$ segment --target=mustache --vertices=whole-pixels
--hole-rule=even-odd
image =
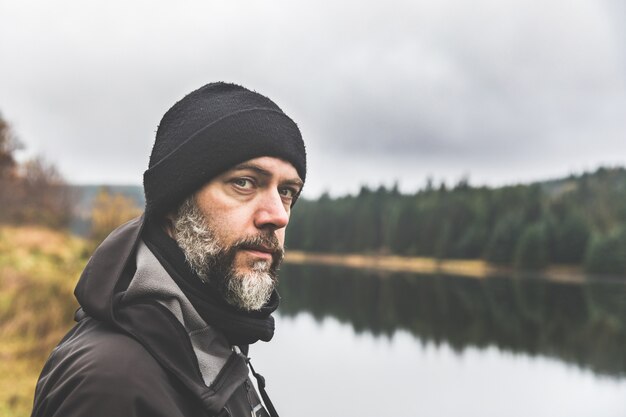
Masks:
[[[268,252],[272,255],[273,263],[274,265],[278,265],[284,257],[284,249],[275,234],[260,234],[253,236],[248,236],[241,239],[236,242],[231,246],[230,250],[234,251],[242,249],[247,249],[258,250]]]

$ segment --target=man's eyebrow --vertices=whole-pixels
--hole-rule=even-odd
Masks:
[[[232,169],[233,171],[242,170],[250,170],[254,171],[263,176],[267,177],[272,176],[271,172],[255,164],[251,163],[242,163],[237,165]],[[280,183],[286,185],[290,185],[297,186],[300,188],[302,188],[304,184],[302,180],[296,177],[296,178],[285,180]]]
[[[281,183],[284,185],[290,185],[298,187],[300,189],[302,189],[304,184],[303,181],[298,178],[296,178],[292,179],[286,180]]]
[[[272,176],[271,172],[255,164],[247,163],[243,163],[235,166],[232,170],[251,170],[256,172],[261,175],[266,176]]]

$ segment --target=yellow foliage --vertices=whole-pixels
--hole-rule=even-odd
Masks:
[[[140,215],[143,210],[136,206],[132,199],[121,194],[117,193],[111,193],[106,187],[102,187],[99,191],[94,201],[91,216],[92,227],[91,228],[91,238],[96,243],[100,243],[112,230],[131,219]]]
[[[0,376],[0,417],[27,417],[30,413],[36,380],[47,356],[73,323],[73,314],[77,305],[72,293],[76,282],[87,260],[87,244],[84,240],[45,228],[29,226],[25,227],[0,227]]]

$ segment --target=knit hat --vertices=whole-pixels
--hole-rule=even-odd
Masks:
[[[179,101],[166,112],[159,125],[148,168],[144,174],[144,187],[147,217],[161,216],[176,208],[184,200],[213,178],[237,164],[261,156],[276,157],[292,163],[303,182],[306,175],[306,155],[305,148],[298,126],[276,104],[266,97],[238,85],[219,82],[208,84],[192,92]]]

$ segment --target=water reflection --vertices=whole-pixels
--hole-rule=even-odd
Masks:
[[[471,347],[484,348],[492,345],[508,351],[552,357],[590,369],[595,373],[623,378],[626,373],[626,284],[622,282],[591,282],[582,284],[558,283],[535,279],[492,278],[481,280],[458,277],[387,273],[383,274],[353,269],[319,266],[285,265],[281,273],[280,291],[283,299],[280,314],[288,316],[308,311],[318,320],[330,316],[352,325],[356,332],[391,335],[397,330],[406,330],[424,342],[445,343],[458,351]]]

